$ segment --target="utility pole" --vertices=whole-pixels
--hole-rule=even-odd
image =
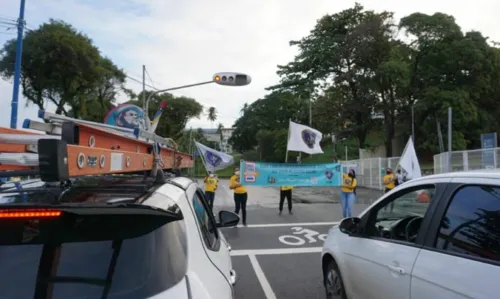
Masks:
[[[20,82],[22,57],[23,45],[23,36],[25,23],[24,19],[25,5],[25,0],[20,0],[20,8],[19,17],[17,21],[17,39],[16,50],[15,67],[13,87],[13,91],[11,107],[11,123],[10,127],[13,129],[17,128],[18,101],[19,97],[19,86]]]
[[[412,130],[412,141],[415,146],[415,128],[414,124],[415,126],[414,115],[414,105],[412,105],[411,108],[411,114]]]
[[[451,172],[452,172],[452,109],[450,106],[448,109],[448,171]]]
[[[144,64],[142,67],[142,96],[143,106],[144,106],[146,99],[146,93],[145,95],[146,87],[146,83],[145,79],[146,75],[146,68]],[[146,111],[144,111],[145,114],[149,113]]]

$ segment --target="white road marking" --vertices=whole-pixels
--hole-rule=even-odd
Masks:
[[[323,247],[307,247],[303,248],[289,248],[267,249],[244,250],[231,250],[231,256],[245,256],[268,255],[293,254],[310,253],[317,253],[322,252]]]
[[[258,261],[255,256],[255,255],[250,254],[249,257],[251,263],[258,279],[264,292],[267,299],[276,299],[276,296],[270,285],[270,284],[266,277]]]
[[[337,224],[339,224],[339,222],[311,222],[307,223],[284,223],[264,224],[250,224],[246,226],[240,225],[237,226],[239,227],[257,228],[264,227],[278,227],[299,226],[331,226]]]

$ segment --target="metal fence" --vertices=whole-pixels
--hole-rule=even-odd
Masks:
[[[434,173],[438,174],[439,173],[473,170],[486,169],[492,169],[499,168],[497,161],[500,161],[500,148],[492,148],[490,149],[482,149],[463,151],[457,151],[451,152],[451,171],[448,166],[448,152],[438,154],[433,156],[434,164]]]
[[[358,184],[358,186],[363,187],[376,189],[383,190],[383,186],[382,179],[386,168],[389,167],[394,169],[399,161],[400,157],[383,158],[377,157],[379,158],[370,158],[354,160],[344,161],[341,162],[342,165],[347,168],[354,168],[356,171],[356,177]]]

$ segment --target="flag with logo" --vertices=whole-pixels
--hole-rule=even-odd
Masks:
[[[400,159],[399,164],[407,174],[409,178],[413,179],[418,178],[422,176],[420,167],[416,153],[411,136],[406,146]]]
[[[322,133],[315,129],[290,121],[289,128],[288,140],[287,145],[287,151],[294,151],[303,152],[309,154],[320,154],[324,151],[321,149],[320,142],[322,138]]]
[[[196,146],[204,163],[205,167],[207,171],[216,171],[227,168],[234,164],[234,159],[231,155],[221,152],[215,150],[200,143],[195,141]]]

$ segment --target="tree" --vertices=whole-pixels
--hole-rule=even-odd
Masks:
[[[151,117],[158,109],[160,103],[163,99],[167,102],[167,106],[164,110],[163,115],[160,120],[155,133],[164,137],[168,137],[177,140],[183,136],[186,125],[191,118],[199,118],[203,110],[202,105],[194,99],[185,97],[176,97],[168,93],[163,93],[153,96],[149,103],[149,110],[148,115]],[[128,103],[142,107],[142,100],[131,100]],[[146,90],[146,98],[152,93]],[[138,96],[139,99],[142,99],[142,91]]]
[[[499,97],[498,76],[500,69],[498,50],[490,46],[485,38],[478,32],[468,32],[463,34],[453,17],[440,13],[429,15],[414,13],[402,19],[399,26],[407,32],[413,39],[409,46],[409,56],[410,74],[405,99],[407,112],[411,106],[415,104],[416,118],[415,126],[421,136],[426,136],[418,144],[423,148],[433,152],[437,151],[437,144],[432,140],[437,134],[434,125],[436,119],[446,124],[448,106],[453,108],[454,149],[465,149],[472,143],[478,145],[479,133],[494,129],[498,112],[497,100]]]
[[[291,41],[289,45],[298,47],[299,53],[293,61],[283,66],[278,66],[278,74],[282,78],[280,84],[270,89],[289,90],[305,93],[310,95],[319,89],[324,90],[334,86],[338,86],[343,95],[343,103],[335,106],[341,109],[340,116],[343,122],[348,122],[352,124],[352,130],[358,138],[360,147],[364,148],[367,134],[372,125],[371,113],[377,101],[376,96],[369,88],[372,74],[367,71],[365,59],[369,56],[363,49],[371,39],[367,37],[367,26],[364,22],[369,18],[373,18],[373,12],[364,12],[362,6],[356,2],[354,7],[335,14],[325,16],[320,19],[310,34],[299,41]]]
[[[230,142],[237,151],[241,152],[253,149],[259,144],[256,137],[258,132],[262,130],[269,130],[288,129],[289,121],[293,120],[300,123],[307,123],[308,119],[307,99],[300,98],[290,92],[281,92],[277,91],[271,93],[249,105],[243,115],[237,119],[233,126],[235,130],[232,135]]]
[[[29,102],[33,103],[41,109],[45,109],[48,101],[56,105],[55,113],[67,115],[67,104],[74,109],[74,115],[79,115],[81,108],[89,97],[96,91],[96,87],[103,79],[104,72],[102,68],[105,64],[100,55],[99,51],[88,37],[65,22],[51,19],[48,23],[43,24],[37,29],[26,33],[23,46],[23,62],[21,70],[21,82],[23,89],[23,94]],[[6,42],[1,50],[0,73],[4,78],[11,78],[14,74],[16,44],[14,39]]]
[[[116,100],[119,93],[122,92],[126,94],[131,98],[135,97],[132,91],[125,87],[126,79],[126,75],[123,70],[119,69],[110,59],[105,57],[101,59],[99,66],[100,78],[93,91],[89,94],[87,98],[82,101],[74,102],[70,103],[71,109],[68,113],[70,116],[96,122],[102,122],[111,108],[115,106]]]
[[[212,123],[217,120],[217,112],[216,108],[212,106],[212,107],[207,108],[206,115],[207,113],[207,119]]]

